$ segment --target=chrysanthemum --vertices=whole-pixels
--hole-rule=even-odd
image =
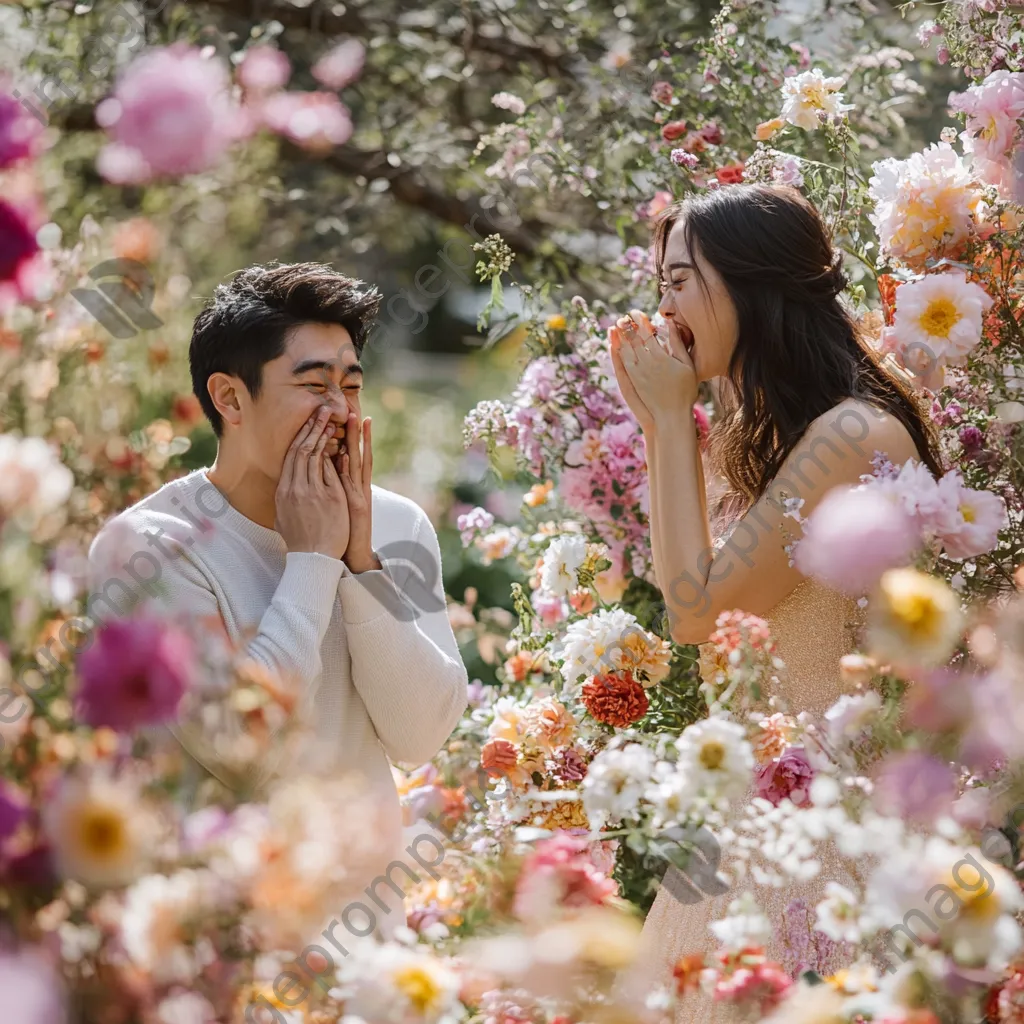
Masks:
[[[893,352],[898,362],[912,373],[926,375],[948,365],[962,365],[966,357],[981,340],[984,314],[993,306],[993,300],[980,285],[968,281],[962,270],[934,274],[903,284],[898,291],[893,326],[883,331],[883,350]]]
[[[741,724],[722,717],[713,717],[688,726],[683,732],[678,742],[678,769],[694,792],[701,793],[711,801],[733,800],[741,796],[750,785],[754,764],[753,752]]]
[[[844,104],[841,89],[844,83],[842,78],[825,76],[821,69],[816,68],[787,78],[783,83],[782,90],[784,101],[780,117],[786,121],[805,130],[814,130],[820,126],[819,113],[834,115],[852,109],[852,105]]]
[[[64,777],[55,796],[43,808],[44,828],[52,846],[58,870],[62,876],[88,885],[109,886],[127,883],[141,871],[151,835],[152,821],[141,804],[138,793],[132,785],[98,774]]]
[[[963,620],[958,598],[952,589],[936,577],[909,568],[890,570],[883,575],[876,595],[871,602],[868,627],[868,638],[871,651],[881,660],[896,665],[935,666],[945,661],[955,648],[960,636]]]
[[[602,610],[570,625],[555,656],[563,658],[562,674],[567,683],[574,684],[582,676],[589,676],[611,671],[632,671],[639,682],[650,684],[659,682],[667,673],[670,656],[670,645],[642,628],[634,616],[620,608],[609,610]]]
[[[970,171],[948,143],[936,143],[904,160],[889,158],[873,164],[874,174],[869,183],[869,194],[875,205],[871,219],[876,229],[882,253],[902,260],[913,266],[922,266],[926,258],[963,242],[970,236],[975,224],[975,212],[981,200],[981,195]]]
[[[583,564],[587,556],[587,540],[580,534],[565,534],[554,539],[545,551],[541,573],[541,587],[552,595],[566,596],[578,588],[577,571]]]

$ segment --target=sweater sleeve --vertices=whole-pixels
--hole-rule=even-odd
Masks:
[[[423,510],[419,510],[411,541],[394,541],[377,550],[383,569],[342,577],[339,588],[350,651],[353,682],[368,712],[385,751],[394,762],[424,764],[440,750],[468,705],[467,674],[448,617],[441,572],[440,552],[435,530]]]
[[[338,584],[344,569],[342,561],[320,553],[288,552],[286,565],[271,602],[245,649],[246,654],[287,684],[291,684],[300,698],[308,696],[309,687],[322,670],[320,649],[334,609]],[[189,556],[188,550],[180,543],[169,544],[165,536],[160,551],[174,550],[175,557],[163,556],[159,562],[159,571],[144,584],[147,595],[174,616],[187,616],[206,627],[215,626],[224,629],[219,603],[221,580],[205,572]],[[92,582],[89,606],[91,616],[95,604],[103,602],[112,607],[110,593],[114,583],[130,587],[127,581],[110,575],[110,567],[115,561],[105,549],[102,532],[91,547],[89,555]],[[100,586],[99,578],[110,577]]]

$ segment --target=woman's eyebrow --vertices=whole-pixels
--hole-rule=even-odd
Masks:
[[[667,270],[682,269],[693,269],[694,265],[692,263],[684,261],[677,261],[667,265]]]

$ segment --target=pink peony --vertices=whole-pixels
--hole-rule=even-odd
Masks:
[[[769,800],[776,807],[787,797],[794,805],[801,806],[809,802],[809,788],[815,774],[804,748],[799,746],[790,746],[778,757],[761,767],[755,775],[755,788],[757,795]]]
[[[28,112],[18,100],[5,93],[0,93],[0,169],[5,169],[22,160],[33,156],[41,136],[42,126],[38,120]]]
[[[291,72],[291,66],[287,56],[275,47],[267,45],[258,45],[247,50],[238,71],[238,80],[246,90],[259,93],[272,92],[283,87],[288,82]]]
[[[514,913],[523,922],[539,922],[557,915],[561,909],[600,905],[618,894],[618,886],[616,882],[599,871],[589,854],[590,843],[586,839],[564,834],[558,834],[551,838],[540,841],[533,852],[525,858],[517,884],[514,901]]]
[[[899,504],[887,498],[878,485],[853,488],[836,488],[825,496],[804,525],[804,535],[795,548],[794,563],[800,572],[848,595],[855,596],[870,590],[886,570],[907,565],[921,545],[921,536],[913,521]]]
[[[98,104],[95,117],[113,141],[99,153],[98,168],[105,179],[119,184],[138,183],[161,177],[178,177],[202,172],[216,165],[242,131],[244,119],[230,98],[230,78],[222,61],[202,57],[200,50],[181,43],[147,52],[132,62],[119,77],[113,96]]]
[[[1006,506],[1002,497],[986,490],[976,490],[966,487],[958,472],[950,470],[938,483],[939,494],[942,499],[940,510],[930,525],[943,544],[947,555],[956,559],[972,558],[990,551],[997,545],[999,531],[1007,524]]]
[[[139,727],[170,722],[176,717],[181,700],[190,687],[194,672],[193,645],[187,635],[161,619],[138,616],[109,622],[97,630],[93,644],[78,657],[77,667],[79,685],[76,697],[76,713],[83,722],[94,727],[105,726],[121,732],[130,732]]]
[[[270,97],[263,107],[263,119],[267,127],[307,150],[321,152],[342,144],[350,138],[353,128],[348,108],[332,93],[322,92],[281,92]]]
[[[956,792],[956,775],[949,764],[921,751],[893,753],[883,762],[875,786],[874,799],[877,807],[884,814],[923,824],[934,822],[936,818],[949,814]]]
[[[362,43],[354,39],[349,39],[341,42],[315,63],[311,70],[313,77],[329,89],[340,90],[356,79],[362,71],[365,59],[365,48]]]

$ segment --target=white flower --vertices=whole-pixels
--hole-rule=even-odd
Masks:
[[[187,983],[193,980],[201,966],[187,939],[189,926],[210,917],[213,911],[214,877],[204,872],[184,870],[172,876],[150,875],[139,880],[127,891],[121,923],[121,941],[129,958],[159,984],[176,982]]]
[[[206,998],[195,992],[180,992],[163,999],[156,1010],[156,1017],[159,1024],[211,1024],[216,1018],[216,1011]]]
[[[844,83],[842,78],[825,76],[821,69],[815,69],[786,78],[782,86],[783,104],[780,116],[790,123],[806,130],[814,130],[820,126],[819,112],[829,115],[836,115],[853,108],[843,102],[843,94],[839,91]]]
[[[911,372],[924,376],[948,365],[962,365],[968,354],[981,340],[984,314],[993,306],[993,300],[980,285],[968,281],[962,270],[929,274],[917,280],[904,283],[897,291],[894,324],[883,333],[883,351],[891,351],[899,363]]]
[[[751,784],[754,765],[753,751],[740,724],[723,717],[713,717],[688,726],[683,732],[678,742],[678,770],[695,793],[699,793],[715,804],[722,800],[729,801],[742,797]]]
[[[816,929],[838,942],[847,941],[853,943],[860,942],[862,935],[859,920],[859,901],[853,892],[836,882],[831,881],[826,884],[826,897],[817,906],[816,914],[817,918]]]
[[[21,438],[10,434],[2,434],[0,438],[0,519],[13,518],[30,528],[40,518],[64,505],[70,496],[74,480],[70,469],[63,464],[50,444],[40,437]]]
[[[500,109],[504,109],[509,111],[517,116],[524,114],[526,109],[526,104],[520,97],[508,92],[499,92],[491,97],[491,101],[494,106]]]
[[[831,742],[838,744],[853,739],[869,727],[881,709],[882,703],[880,695],[873,690],[862,694],[844,695],[825,712],[825,718],[828,723],[828,734]]]
[[[749,892],[745,892],[729,904],[726,917],[710,924],[709,928],[722,947],[731,951],[737,951],[750,946],[767,946],[773,935],[773,929],[770,921],[760,909],[753,896]]]
[[[436,1021],[458,1009],[459,978],[453,970],[435,956],[392,943],[365,946],[353,957],[343,962],[341,986],[347,1014],[382,1024],[419,1024]]]
[[[631,671],[643,685],[649,686],[661,681],[667,674],[672,649],[667,642],[643,629],[633,615],[620,608],[601,611],[569,625],[561,642],[552,646],[552,657],[564,659],[561,671],[566,683],[575,684],[581,676],[601,675],[619,671]]]
[[[655,764],[654,754],[649,748],[637,743],[631,743],[619,748],[604,749],[591,762],[581,787],[583,804],[589,820],[596,826],[598,822],[613,821],[636,817],[641,800],[650,783]]]
[[[509,556],[515,551],[521,539],[520,531],[514,527],[501,526],[483,536],[476,539],[475,545],[481,552],[483,556],[482,561],[486,565]]]
[[[587,556],[587,541],[581,534],[565,534],[555,538],[546,550],[541,571],[541,587],[553,595],[565,597],[578,588],[577,571],[583,564]]]

